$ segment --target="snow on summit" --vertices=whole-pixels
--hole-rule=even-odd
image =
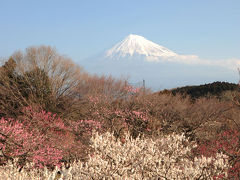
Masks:
[[[120,59],[118,58],[132,57],[137,55],[144,56],[145,56],[148,61],[156,61],[160,58],[162,58],[175,57],[179,55],[170,50],[151,41],[150,41],[143,37],[138,35],[130,34],[130,35],[125,38],[125,39],[118,43],[110,49],[105,52],[105,57],[109,58]]]

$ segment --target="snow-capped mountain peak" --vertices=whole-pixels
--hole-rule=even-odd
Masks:
[[[143,37],[138,35],[130,34],[125,39],[118,43],[110,49],[105,52],[105,57],[109,58],[118,59],[127,57],[140,56],[144,56],[148,60],[156,59],[161,58],[165,58],[178,56],[177,54],[170,50],[151,41],[150,41]]]

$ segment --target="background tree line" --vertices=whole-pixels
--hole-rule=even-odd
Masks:
[[[197,99],[201,97],[210,97],[214,96],[220,98],[223,93],[227,91],[239,91],[239,85],[237,84],[226,82],[222,82],[216,81],[218,82],[215,82],[207,84],[195,86],[188,86],[180,87],[169,90],[164,90],[158,93],[166,94],[170,94],[170,93],[174,95],[180,94],[184,96],[184,97],[189,96],[193,99]]]

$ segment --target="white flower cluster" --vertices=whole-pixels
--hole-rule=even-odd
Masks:
[[[205,158],[207,157],[195,158],[191,158],[191,149],[196,146],[194,143],[190,143],[183,135],[172,134],[157,139],[143,138],[132,139],[129,134],[126,135],[124,144],[122,141],[116,139],[111,133],[108,132],[100,136],[98,133],[94,133],[92,139],[92,146],[95,151],[93,155],[89,155],[90,159],[87,163],[77,162],[79,163],[72,163],[70,169],[62,168],[60,177],[57,179],[213,179],[213,176],[223,174],[227,176],[226,172],[229,167],[228,165],[227,156],[223,154],[219,154],[214,158]],[[24,172],[28,175],[22,176],[23,172],[17,172],[17,170],[11,169],[4,171],[0,166],[0,179],[31,179],[37,176],[37,172]],[[41,179],[56,179],[57,169],[53,172],[45,170],[41,174]],[[8,177],[7,174],[15,174]]]
[[[226,174],[227,168],[228,170],[227,156],[218,153],[216,158],[208,158],[204,157],[198,158],[191,158],[191,149],[197,145],[192,143],[191,143],[186,139],[184,135],[180,135],[174,134],[162,137],[158,139],[142,138],[132,139],[128,133],[126,136],[124,145],[120,140],[116,141],[115,137],[108,132],[102,135],[95,133],[92,139],[92,146],[95,150],[95,153],[91,156],[89,161],[85,164],[78,163],[72,164],[72,176],[75,177],[79,176],[79,179],[85,178],[102,179],[102,178],[115,179],[213,179],[214,175]]]

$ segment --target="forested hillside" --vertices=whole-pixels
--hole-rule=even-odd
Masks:
[[[230,91],[239,91],[239,85],[237,84],[225,82],[213,82],[213,83],[196,86],[189,86],[181,87],[171,90],[174,96],[175,95],[177,94],[188,95],[192,98],[194,99],[202,97],[213,96],[220,97],[223,92]]]

